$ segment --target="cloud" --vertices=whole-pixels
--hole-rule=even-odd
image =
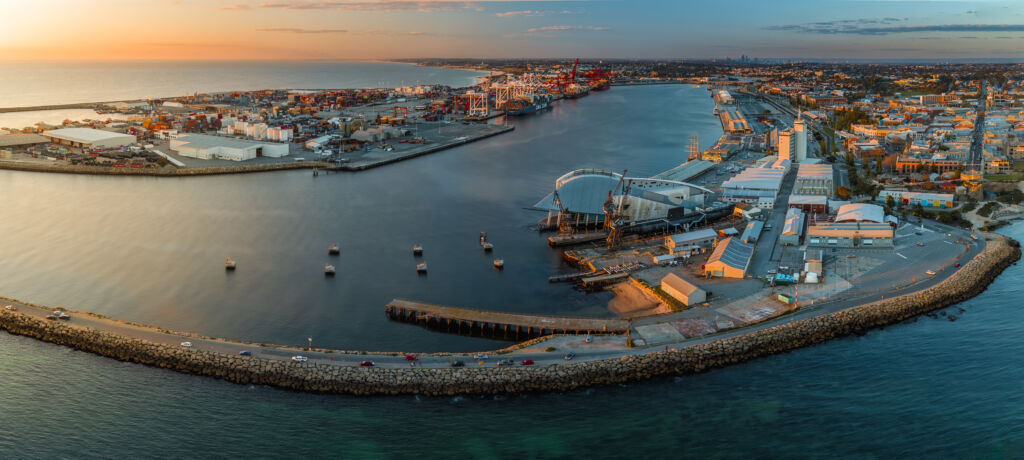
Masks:
[[[497,17],[502,17],[525,16],[540,16],[544,14],[542,11],[527,10],[521,11],[512,11],[497,13],[494,15]]]
[[[224,7],[220,7],[216,8],[217,10],[230,11],[240,11],[249,10],[252,8],[248,5],[244,4],[237,4]]]
[[[424,12],[449,11],[463,9],[480,9],[474,2],[462,1],[411,1],[393,0],[391,1],[328,1],[324,2],[304,1],[279,2],[275,3],[263,3],[258,6],[265,9],[302,10],[332,10],[362,12],[383,11],[413,11]]]
[[[348,31],[344,29],[314,29],[292,28],[261,28],[259,29],[254,29],[258,32],[287,33],[296,34],[341,34],[348,33]]]
[[[594,31],[605,31],[610,30],[605,27],[572,25],[557,25],[553,26],[546,26],[528,29],[527,33],[548,32],[571,31],[583,30]]]
[[[841,21],[817,22],[793,25],[771,26],[764,28],[768,30],[789,31],[800,33],[834,35],[843,34],[866,35],[882,35],[925,32],[1017,32],[1024,31],[1024,24],[955,24],[908,26],[865,26],[877,23],[873,20],[857,20],[853,22],[845,20]]]

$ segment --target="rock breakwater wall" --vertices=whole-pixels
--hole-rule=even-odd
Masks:
[[[1021,252],[1016,242],[997,235],[990,240],[985,250],[948,279],[925,291],[876,302],[829,314],[792,321],[765,329],[677,349],[603,360],[584,361],[541,367],[462,368],[367,368],[242,357],[157,343],[30,317],[16,312],[0,311],[0,327],[9,332],[113,358],[187,373],[214,377],[242,384],[256,384],[309,392],[372,395],[422,394],[427,395],[489,394],[543,391],[565,391],[588,386],[612,384],[641,380],[658,376],[696,373],[810,345],[894,323],[965,300],[983,291],[1003,269],[1020,258]]]

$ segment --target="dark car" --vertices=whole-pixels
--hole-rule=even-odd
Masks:
[[[528,359],[520,361],[520,364],[524,366],[533,365],[534,363],[534,361],[530,359]]]
[[[571,360],[576,356],[575,352],[569,352],[569,353],[565,355],[564,359],[567,360]]]
[[[459,360],[455,360],[457,361],[452,361],[450,364],[451,367],[464,367],[464,362]]]
[[[46,319],[51,320],[57,320],[57,316],[51,314],[46,316]]]
[[[241,356],[251,356],[252,354],[251,352],[247,350],[243,350],[238,353],[240,357]]]
[[[366,367],[372,367],[374,366],[374,362],[372,361],[362,361],[358,363],[359,366]]]
[[[504,360],[500,360],[497,362],[497,366],[510,366],[514,364],[514,362],[510,359],[502,359]]]

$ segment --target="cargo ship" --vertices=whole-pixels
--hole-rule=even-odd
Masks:
[[[573,84],[566,87],[563,93],[563,98],[568,99],[574,99],[579,98],[585,96],[589,94],[590,88],[586,86]]]
[[[537,96],[531,100],[523,98],[512,101],[506,108],[506,115],[521,116],[531,114],[550,107],[550,102],[547,97]]]

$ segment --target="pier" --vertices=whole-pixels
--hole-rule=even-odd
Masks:
[[[389,319],[404,322],[414,323],[430,329],[453,333],[512,340],[520,340],[555,334],[625,333],[629,327],[629,321],[611,318],[595,318],[537,315],[497,312],[427,304],[397,299],[386,305],[385,311]]]

